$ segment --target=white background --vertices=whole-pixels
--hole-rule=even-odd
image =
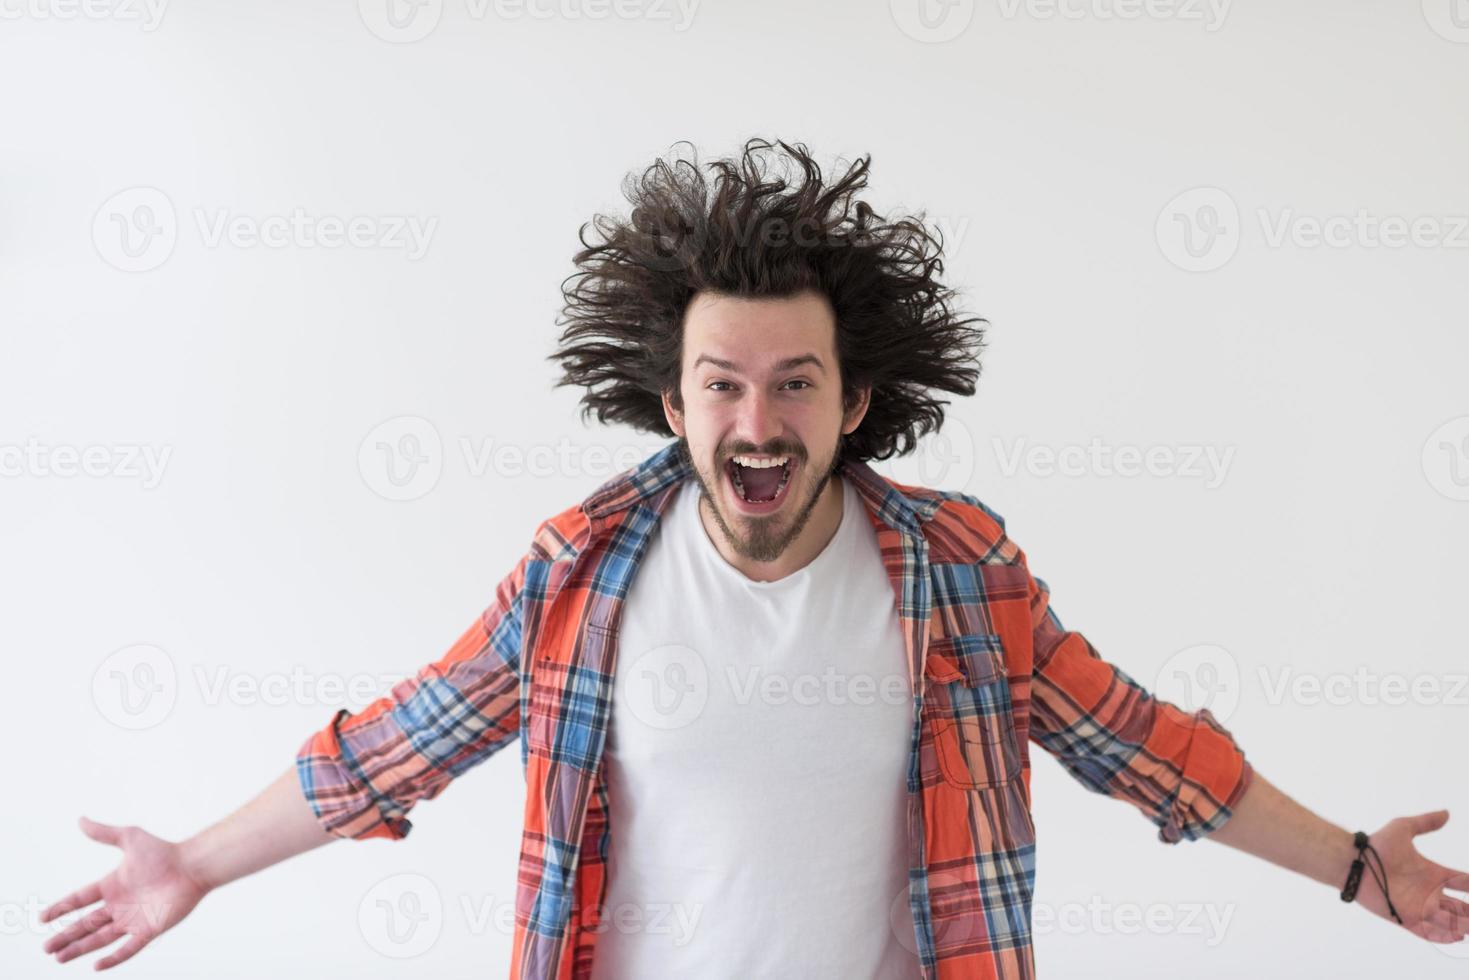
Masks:
[[[1454,817],[1420,847],[1451,867],[1469,867],[1469,789],[1465,785],[1462,597],[1469,582],[1469,396],[1464,385],[1469,141],[1469,9],[1387,0],[1133,7],[1101,0],[1056,7],[997,0],[918,10],[902,1],[786,4],[705,0],[691,10],[631,1],[621,17],[577,6],[501,7],[433,0],[394,29],[380,5],[180,2],[162,9],[4,0],[0,53],[0,560],[6,736],[0,972],[9,977],[81,976],[98,954],[58,967],[44,956],[35,910],[111,869],[116,853],[79,833],[78,814],[182,839],[233,809],[284,769],[341,700],[213,696],[218,679],[398,677],[439,656],[481,610],[537,525],[612,475],[587,447],[655,448],[651,436],[581,426],[572,389],[552,390],[554,322],[579,223],[619,204],[618,181],[685,138],[713,157],[758,134],[805,142],[824,163],[872,153],[874,205],[926,210],[949,240],[948,279],[992,325],[979,394],[954,405],[947,438],[886,471],[973,493],[1004,516],[1065,621],[1143,685],[1184,700],[1178,667],[1216,685],[1216,711],[1267,778],[1347,830],[1446,806]],[[1139,812],[1087,792],[1033,746],[1039,854],[1036,957],[1043,976],[1463,976],[1466,962],[1339,901],[1334,890],[1208,841],[1165,847]],[[405,842],[339,842],[226,888],[120,971],[142,977],[504,977],[523,797],[516,746],[413,812],[415,831]],[[298,210],[311,221],[408,216],[434,229],[425,249],[213,241],[206,232],[222,216],[249,228]],[[375,885],[400,873],[427,875],[446,905],[432,947],[412,960],[383,956],[357,924]],[[140,643],[167,655],[174,704],[142,731],[121,726],[105,682]],[[1087,460],[1078,474],[1005,463],[1015,448],[1071,452],[1094,443],[1109,451],[1163,447],[1159,473],[1126,476]],[[396,501],[374,446],[411,432],[403,416],[425,419],[442,446],[424,450],[439,476]],[[177,228],[129,260],[118,225],[161,199]],[[475,465],[485,447],[570,448],[573,466]],[[1389,705],[1371,682],[1386,676],[1443,683],[1438,695]],[[96,475],[59,475],[41,456],[102,446]],[[1374,247],[1374,228],[1426,218],[1416,244]],[[1310,223],[1363,212],[1338,245],[1311,244]],[[1336,701],[1270,692],[1299,676],[1338,683]],[[160,480],[131,472],[129,446],[170,453]],[[1219,480],[1187,462],[1192,446],[1230,455]],[[1177,923],[1157,931],[1117,922],[1136,909]],[[1201,904],[1229,923],[1178,925]]]

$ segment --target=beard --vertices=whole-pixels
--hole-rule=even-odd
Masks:
[[[710,473],[693,458],[685,437],[678,439],[679,452],[693,472],[701,488],[701,505],[707,502],[717,525],[733,550],[744,559],[766,562],[775,561],[803,531],[823,491],[840,464],[841,437],[826,455],[812,463],[804,447],[797,443],[778,440],[767,448],[757,449],[751,444],[723,444],[715,449]],[[736,513],[727,515],[720,505],[716,486],[730,486],[723,465],[731,456],[749,452],[791,456],[799,461],[798,474],[801,486],[790,488],[789,499],[781,511],[767,516],[751,517]]]

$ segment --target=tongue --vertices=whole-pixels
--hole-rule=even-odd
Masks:
[[[740,466],[739,471],[741,482],[745,491],[745,498],[753,502],[767,501],[774,498],[785,469],[780,466],[757,468]]]

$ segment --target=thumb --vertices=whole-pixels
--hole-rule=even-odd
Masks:
[[[1449,810],[1441,809],[1409,818],[1411,830],[1414,836],[1437,830],[1443,827],[1449,819]]]
[[[79,825],[81,829],[88,837],[99,842],[115,846],[119,845],[119,831],[116,827],[94,821],[82,815],[79,819]]]

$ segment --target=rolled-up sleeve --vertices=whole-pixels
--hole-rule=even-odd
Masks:
[[[523,558],[497,586],[493,603],[465,631],[443,657],[394,685],[390,692],[354,714],[341,708],[325,727],[309,736],[297,753],[296,767],[302,791],[324,829],[337,837],[402,839],[413,826],[405,816],[418,800],[435,798],[454,778],[488,758],[519,735],[521,604],[527,558]]]
[[[1083,634],[1066,630],[1051,603],[1048,584],[1028,571],[1034,646],[1034,666],[1031,685],[1032,712],[1030,737],[1088,789],[1133,804],[1159,828],[1158,839],[1170,844],[1197,839],[1223,826],[1251,784],[1254,770],[1233,737],[1205,707],[1191,713],[1153,696],[1119,668],[1103,660]]]

